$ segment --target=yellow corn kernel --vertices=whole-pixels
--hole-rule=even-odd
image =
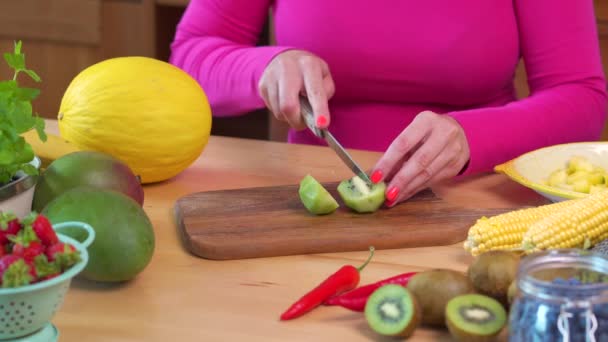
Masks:
[[[485,217],[478,219],[474,225],[469,228],[467,240],[464,243],[464,249],[475,256],[490,250],[508,250],[521,248],[521,244],[524,234],[532,224],[548,216],[553,213],[561,210],[570,205],[572,200],[571,200],[536,207],[521,209],[497,215],[489,218]]]
[[[587,248],[594,245],[604,239],[608,238],[608,191],[601,191],[577,200],[572,200],[572,205],[554,213],[533,224],[525,234],[522,240],[522,248],[529,253],[547,249],[564,248]]]

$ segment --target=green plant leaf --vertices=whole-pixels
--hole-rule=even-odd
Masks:
[[[5,61],[7,62],[10,67],[16,71],[20,71],[24,69],[25,69],[25,56],[21,54],[15,54],[5,53],[4,56]]]
[[[28,163],[35,157],[32,147],[20,135],[35,128],[41,140],[46,141],[47,137],[44,131],[45,122],[33,112],[32,101],[38,97],[40,93],[39,89],[19,87],[17,80],[19,73],[23,72],[37,82],[40,82],[41,78],[35,71],[27,69],[25,61],[25,56],[22,52],[22,42],[16,40],[13,53],[4,53],[4,59],[14,71],[13,80],[0,81],[0,184],[10,181],[15,174],[21,170],[28,174],[34,175],[38,174],[38,170]]]
[[[31,101],[37,98],[40,93],[40,89],[28,88],[19,88],[15,89],[15,94],[16,98],[22,101]]]
[[[25,173],[29,175],[37,175],[38,173],[38,169],[32,165],[28,163],[26,164],[22,164],[21,166],[21,170]]]
[[[24,71],[26,69],[25,64],[25,55],[21,53],[22,43],[23,42],[19,41],[14,44],[14,53],[4,53],[4,57],[9,66],[14,69],[15,73],[14,80],[20,71]]]
[[[44,130],[45,128],[45,122],[42,118],[38,117],[36,117],[35,120],[34,128],[35,128],[39,137],[42,142],[46,142],[47,138],[47,136]]]
[[[0,92],[3,93],[13,93],[18,87],[17,82],[13,80],[10,80],[6,81],[0,81]]]
[[[19,101],[14,104],[12,112],[9,115],[9,119],[13,124],[14,127],[18,134],[21,134],[30,130],[34,128],[35,122],[35,117],[32,116],[32,107],[30,102],[24,101]]]
[[[19,40],[19,41],[14,42],[14,53],[17,54],[21,54],[22,45],[22,41]]]
[[[6,145],[4,146],[0,145],[0,168],[10,166],[14,161],[15,157],[14,150]]]
[[[0,185],[3,185],[8,183],[12,178],[12,174],[11,172],[0,167]]]
[[[31,146],[28,144],[23,143],[22,145],[24,145],[22,147],[17,149],[19,151],[16,158],[15,162],[18,163],[28,163],[32,161],[34,157],[34,152]]]
[[[41,82],[41,79],[39,75],[34,72],[35,71],[28,69],[26,69],[22,71],[24,72],[31,77],[34,81],[39,82]]]

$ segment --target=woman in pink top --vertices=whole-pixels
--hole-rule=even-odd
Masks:
[[[267,106],[277,118],[290,123],[289,142],[315,144],[321,143],[302,123],[297,95],[305,93],[312,105],[318,126],[327,127],[345,147],[385,152],[371,172],[373,181],[387,180],[387,206],[392,206],[434,183],[458,175],[491,171],[494,166],[528,151],[553,144],[600,139],[606,116],[606,83],[602,68],[592,0],[431,0],[427,1],[393,0],[386,1],[270,0],[191,0],[178,28],[172,47],[171,62],[197,79],[208,96],[215,116],[235,116]],[[531,96],[517,101],[513,83],[516,66],[521,57],[525,62]],[[275,21],[276,46],[255,47],[271,6]]]

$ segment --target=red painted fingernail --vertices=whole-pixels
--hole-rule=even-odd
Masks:
[[[385,205],[388,207],[390,207],[396,202],[392,201],[387,201],[389,200],[385,201]]]
[[[378,183],[382,178],[383,174],[381,170],[377,170],[373,172],[371,176],[371,181],[374,183]]]
[[[327,123],[327,117],[323,115],[320,115],[317,117],[316,124],[319,127],[325,126]]]
[[[399,189],[396,187],[391,187],[388,191],[386,195],[386,199],[387,198],[389,202],[393,202],[396,198],[399,192]]]

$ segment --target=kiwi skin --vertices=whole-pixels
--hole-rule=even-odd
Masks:
[[[520,261],[520,255],[511,251],[501,250],[492,250],[479,255],[475,258],[468,268],[467,273],[474,287],[477,292],[491,297],[497,300],[508,308],[508,291],[509,287],[516,277]]]
[[[507,292],[507,298],[509,306],[512,305],[513,301],[514,301],[517,294],[518,293],[517,280],[515,279],[510,285]]]
[[[407,287],[415,296],[420,305],[422,312],[422,324],[428,326],[445,327],[445,308],[449,300],[456,296],[475,292],[474,288],[466,274],[454,270],[444,269],[435,269],[421,272],[412,277],[408,283]]]
[[[413,313],[412,319],[409,325],[401,333],[397,335],[398,337],[407,338],[411,336],[419,325],[420,325],[421,321],[422,314],[420,306],[415,296],[410,291],[410,295],[412,302],[414,310],[414,315]]]

